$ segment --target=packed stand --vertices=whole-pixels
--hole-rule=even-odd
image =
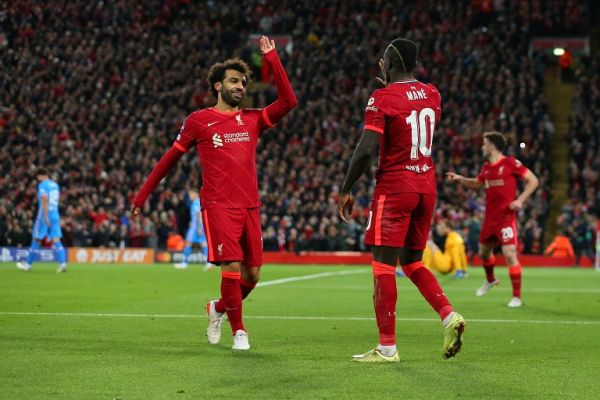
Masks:
[[[600,66],[600,58],[582,57],[576,65],[577,88],[572,101],[572,111],[568,133],[569,143],[569,168],[568,168],[570,203],[564,206],[558,222],[562,230],[571,241],[578,260],[582,257],[593,257],[597,233],[600,229],[598,218],[600,213],[600,80],[598,73]]]
[[[171,0],[156,2],[93,2],[43,3],[16,0],[0,13],[0,47],[2,105],[0,123],[0,245],[28,245],[35,212],[35,166],[44,165],[54,172],[62,190],[60,205],[66,246],[141,246],[164,247],[169,233],[185,231],[188,217],[185,188],[202,184],[195,154],[187,155],[146,204],[142,218],[133,222],[128,215],[131,199],[164,150],[170,146],[185,116],[194,110],[214,104],[205,80],[210,64],[236,54],[250,61],[256,71],[255,82],[261,81],[260,55],[248,41],[249,33],[289,34],[294,42],[291,52],[278,48],[300,103],[277,127],[263,136],[257,155],[260,193],[264,204],[262,218],[265,250],[363,250],[362,237],[374,182],[364,178],[357,184],[355,219],[348,225],[340,223],[334,206],[354,147],[361,133],[364,105],[376,86],[373,78],[378,72],[377,61],[388,42],[401,32],[421,45],[417,78],[437,85],[443,97],[443,117],[435,134],[434,151],[439,183],[439,214],[449,217],[475,247],[484,196],[444,182],[444,172],[450,170],[474,176],[482,164],[480,149],[482,131],[496,129],[511,136],[510,150],[541,179],[541,186],[519,217],[525,252],[541,252],[550,181],[547,136],[553,130],[542,95],[543,58],[526,56],[531,29],[565,28],[567,19],[546,18],[536,1],[531,6],[507,0],[501,10],[481,12],[469,2],[421,2],[393,8],[386,2],[328,2],[220,1],[197,2]],[[264,106],[276,96],[271,86],[258,82],[250,87],[248,97],[252,106]]]

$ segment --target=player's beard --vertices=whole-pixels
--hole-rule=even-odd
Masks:
[[[236,107],[240,104],[244,97],[244,92],[241,92],[241,96],[239,100],[233,97],[231,93],[235,91],[233,90],[228,90],[222,89],[220,93],[221,93],[221,97],[223,101],[227,104],[232,107]]]

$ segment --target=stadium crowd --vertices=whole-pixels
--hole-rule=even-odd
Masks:
[[[16,0],[0,12],[0,92],[0,245],[27,246],[36,209],[35,166],[48,166],[62,188],[61,207],[64,241],[66,246],[138,246],[165,247],[169,233],[185,231],[188,217],[186,188],[202,184],[195,154],[188,154],[147,203],[141,219],[131,220],[128,213],[131,199],[164,150],[172,143],[187,113],[214,104],[205,80],[210,64],[236,54],[249,61],[256,72],[248,93],[248,104],[260,108],[276,98],[267,76],[262,76],[257,46],[249,41],[250,34],[289,35],[292,45],[278,48],[300,103],[296,110],[262,137],[257,156],[265,250],[364,250],[362,239],[373,183],[364,177],[358,184],[355,219],[346,226],[336,217],[335,205],[348,163],[361,132],[364,105],[376,86],[377,62],[388,42],[401,33],[421,46],[417,78],[435,84],[442,94],[443,111],[433,142],[439,188],[438,217],[445,217],[466,236],[470,253],[476,251],[478,230],[482,220],[483,192],[476,193],[444,182],[445,170],[475,176],[482,164],[480,147],[484,130],[499,130],[510,137],[509,154],[515,155],[540,178],[540,187],[519,215],[523,252],[541,253],[551,180],[547,138],[554,128],[542,97],[544,56],[528,56],[528,40],[533,34],[566,31],[576,33],[580,26],[576,23],[583,10],[574,2],[559,8],[560,1],[541,2],[499,1],[490,9],[472,2],[406,2],[396,8],[386,1],[279,2],[254,0],[193,2],[189,0],[86,2],[42,2]],[[585,127],[598,144],[597,107],[575,121]],[[598,150],[572,169],[572,175],[592,180],[585,171],[598,163]],[[597,106],[598,86],[582,90],[590,101],[581,106],[588,110],[592,101]],[[575,134],[572,151],[589,151],[591,147]],[[589,200],[588,184],[573,179],[583,198]]]
[[[572,110],[568,135],[569,141],[569,168],[568,168],[570,203],[564,206],[559,219],[559,224],[563,233],[571,240],[578,261],[581,256],[594,257],[593,252],[596,234],[600,229],[600,224],[597,217],[600,211],[600,81],[597,77],[600,66],[600,58],[582,57],[576,67],[576,74],[578,83],[575,94],[572,100]]]

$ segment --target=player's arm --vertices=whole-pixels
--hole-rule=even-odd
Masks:
[[[372,163],[372,159],[379,142],[381,134],[371,130],[365,129],[352,157],[342,188],[338,205],[338,213],[340,217],[344,222],[348,223],[351,215],[353,204],[353,198],[351,190],[356,181],[365,173]]]
[[[198,126],[198,122],[194,118],[192,114],[185,120],[177,137],[171,148],[163,155],[146,180],[139,192],[132,201],[133,205],[131,211],[133,217],[138,215],[147,198],[160,182],[177,163],[181,157],[185,153],[196,144],[196,138]]]
[[[185,152],[185,148],[176,142],[161,158],[154,168],[133,200],[133,204],[131,212],[134,217],[138,215],[141,208],[148,197],[160,182],[177,163],[181,157]]]
[[[297,100],[288,77],[275,48],[275,42],[267,37],[263,35],[260,40],[260,48],[263,55],[263,62],[266,62],[272,71],[274,76],[278,99],[263,109],[263,119],[268,128],[273,126],[291,110],[297,105]]]
[[[523,192],[508,206],[512,210],[520,210],[525,202],[532,194],[536,190],[539,185],[539,180],[528,168],[522,178],[525,182],[525,186]]]
[[[49,215],[49,198],[47,194],[42,194],[41,198],[42,204],[42,211],[44,220],[47,226],[51,225],[50,224]]]
[[[196,222],[197,228],[197,234],[199,235],[203,235],[204,233],[201,217],[201,211],[198,211],[196,214],[196,218],[197,224]]]
[[[478,189],[484,186],[482,182],[476,178],[468,178],[453,172],[446,172],[446,178],[450,181],[457,182],[470,189]]]
[[[426,243],[426,246],[429,247],[433,255],[434,255],[441,250],[434,241],[430,240],[429,239]]]

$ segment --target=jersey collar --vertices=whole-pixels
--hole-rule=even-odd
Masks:
[[[216,113],[226,115],[234,115],[240,112],[241,110],[234,111],[232,112],[220,111],[213,107],[211,107],[208,109]]]
[[[397,83],[408,83],[417,82],[417,80],[416,79],[412,79],[410,80],[405,80],[392,82],[392,84]]]
[[[499,164],[503,159],[504,161],[505,156],[503,154],[496,162],[492,163],[488,161],[489,165],[491,166],[495,166]]]

